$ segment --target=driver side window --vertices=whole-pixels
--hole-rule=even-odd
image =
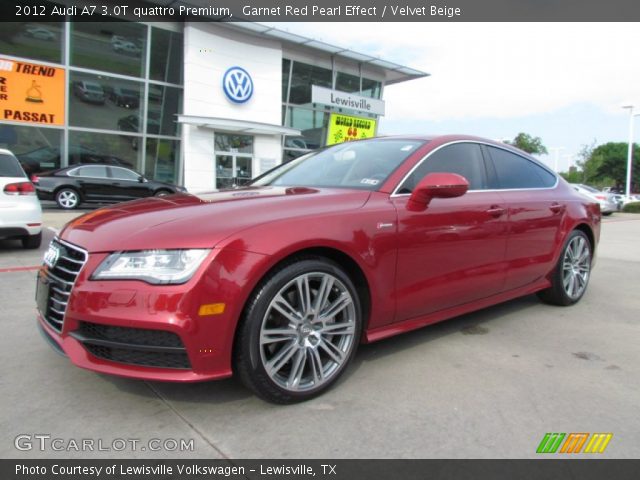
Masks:
[[[455,173],[461,175],[467,179],[469,183],[469,190],[480,190],[489,188],[481,149],[480,145],[473,143],[456,143],[442,148],[433,153],[419,165],[405,181],[397,192],[403,194],[411,193],[420,180],[430,173],[441,172]]]

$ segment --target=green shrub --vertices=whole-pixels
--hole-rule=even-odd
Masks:
[[[629,203],[624,206],[622,211],[628,213],[640,213],[640,202],[631,202],[633,203]]]

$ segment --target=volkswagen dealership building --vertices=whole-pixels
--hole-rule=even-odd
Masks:
[[[379,119],[385,114],[384,86],[428,75],[426,73],[351,50],[256,23],[178,22],[145,23],[116,21],[112,22],[38,22],[4,23],[0,38],[0,147],[11,149],[29,172],[35,173],[77,163],[100,162],[130,166],[151,178],[183,184],[189,191],[196,192],[242,184],[278,164],[322,146],[376,135]]]

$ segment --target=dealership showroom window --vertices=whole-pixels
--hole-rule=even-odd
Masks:
[[[425,76],[424,72],[346,49],[336,47],[259,24],[216,24],[212,22],[133,22],[123,20],[104,22],[4,22],[0,43],[0,59],[8,67],[19,62],[50,73],[61,81],[50,87],[45,76],[13,74],[10,89],[28,94],[22,107],[0,119],[0,147],[9,148],[30,174],[80,163],[109,163],[133,168],[151,179],[180,184],[195,192],[241,185],[276,165],[323,146],[375,135],[384,109],[383,86]],[[225,94],[223,74],[237,68],[246,75],[251,86],[246,99],[237,100]],[[47,113],[37,118],[29,117],[23,112],[39,109]]]

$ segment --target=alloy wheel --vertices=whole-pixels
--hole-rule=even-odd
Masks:
[[[323,272],[311,272],[297,276],[282,287],[272,299],[263,318],[260,331],[260,353],[262,364],[268,376],[280,387],[292,392],[302,392],[317,388],[329,382],[340,370],[342,365],[348,360],[354,345],[356,328],[356,308],[351,294],[345,285],[333,275]]]
[[[69,208],[69,209],[73,208],[77,205],[78,201],[78,195],[74,191],[68,190],[62,190],[58,195],[57,199],[59,204],[64,208]]]
[[[574,300],[581,296],[585,290],[589,279],[591,263],[591,255],[590,248],[586,239],[582,236],[576,236],[571,239],[566,248],[564,254],[562,268],[563,287],[568,297]]]

